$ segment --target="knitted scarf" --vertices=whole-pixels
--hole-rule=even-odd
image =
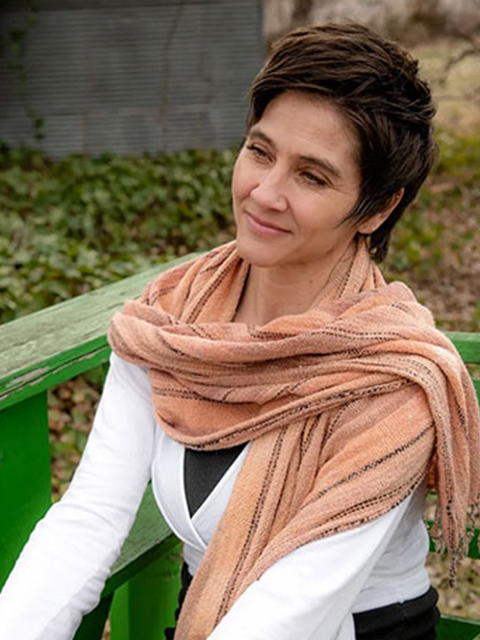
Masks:
[[[362,242],[350,248],[336,266],[318,304],[304,314],[280,317],[261,327],[232,322],[250,270],[232,242],[166,272],[149,284],[138,300],[127,302],[123,311],[114,315],[109,332],[111,347],[122,358],[148,368],[157,420],[169,435],[186,446],[199,450],[219,449],[253,441],[229,503],[188,592],[177,627],[176,640],[204,640],[246,588],[277,560],[304,544],[370,522],[402,502],[427,476],[439,495],[438,521],[454,565],[465,549],[465,529],[468,506],[477,504],[480,496],[480,437],[478,405],[468,372],[450,341],[434,327],[431,315],[402,283],[386,284]]]

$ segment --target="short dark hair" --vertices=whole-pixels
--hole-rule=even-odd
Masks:
[[[436,156],[432,121],[435,111],[429,86],[419,75],[417,61],[396,43],[386,40],[366,27],[355,23],[337,24],[331,23],[299,28],[282,37],[274,46],[264,66],[253,82],[250,92],[250,108],[247,123],[248,129],[260,120],[268,104],[278,95],[288,90],[300,90],[319,96],[338,107],[355,133],[359,143],[357,160],[361,176],[360,197],[346,219],[355,222],[365,220],[386,208],[394,195],[404,187],[404,195],[388,218],[368,239],[369,253],[376,262],[381,262],[387,254],[391,230],[415,196],[433,166]]]

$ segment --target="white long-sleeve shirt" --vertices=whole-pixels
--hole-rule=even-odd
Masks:
[[[123,361],[113,354],[105,387],[85,451],[70,487],[64,496],[36,526],[0,596],[0,640],[71,640],[84,614],[96,606],[106,579],[132,524],[148,481],[152,479],[155,496],[167,521],[184,543],[185,558],[192,574],[197,567],[228,501],[248,447],[241,453],[193,517],[188,512],[183,477],[184,448],[169,438],[155,421],[147,372]],[[427,591],[429,583],[424,563],[428,548],[428,538],[422,520],[424,489],[417,491],[394,509],[371,523],[303,546],[277,562],[241,596],[207,640],[298,640],[355,640],[352,613],[418,597]]]

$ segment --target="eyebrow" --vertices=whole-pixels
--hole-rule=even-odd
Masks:
[[[300,155],[299,158],[317,166],[337,179],[342,179],[341,171],[327,159],[309,155]],[[257,127],[252,127],[249,133],[249,137],[260,139],[275,147],[274,141],[270,137]]]

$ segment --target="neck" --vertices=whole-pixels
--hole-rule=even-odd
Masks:
[[[287,269],[265,268],[258,267],[251,265],[249,274],[241,300],[234,320],[248,324],[263,325],[281,316],[302,314],[312,307],[320,298],[331,273],[331,269],[320,273],[316,271],[310,274],[302,270],[299,277],[298,270],[291,271]]]

